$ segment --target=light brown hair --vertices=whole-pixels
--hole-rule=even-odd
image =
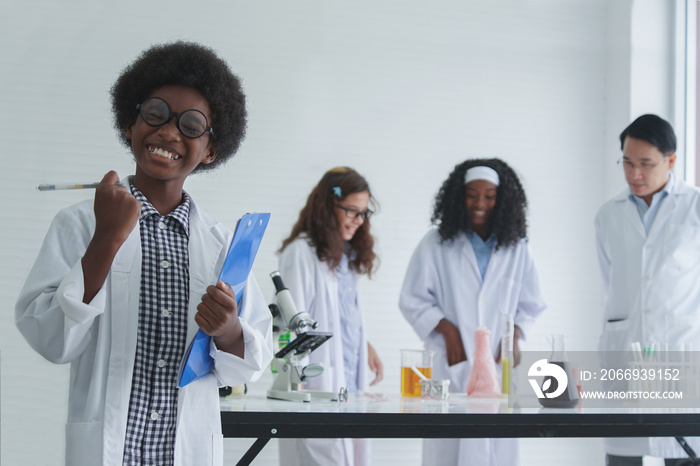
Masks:
[[[351,168],[347,167],[336,167],[326,172],[319,182],[313,189],[308,197],[306,204],[302,209],[289,237],[285,239],[279,251],[283,251],[290,243],[303,234],[307,235],[310,246],[315,247],[318,259],[327,263],[333,271],[340,263],[345,247],[334,212],[335,204],[342,201],[350,194],[367,191],[370,196],[370,206],[376,208],[376,201],[372,196],[369,185],[364,177]],[[349,242],[353,252],[349,257],[349,267],[359,274],[367,274],[370,278],[375,266],[376,256],[373,250],[374,244],[374,239],[370,233],[370,219],[366,218]]]

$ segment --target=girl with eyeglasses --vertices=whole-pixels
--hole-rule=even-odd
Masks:
[[[500,362],[500,338],[507,316],[513,316],[515,327],[513,359],[516,366],[519,362],[518,340],[527,334],[534,320],[545,308],[537,272],[527,243],[526,226],[526,196],[517,175],[507,164],[498,159],[472,159],[457,165],[444,183],[436,197],[432,221],[436,228],[427,233],[417,247],[410,261],[401,292],[399,304],[401,311],[428,349],[435,351],[433,378],[450,378],[450,392],[465,392],[475,348],[475,332],[478,327],[487,327],[491,332],[491,351],[495,360]],[[517,439],[425,439],[423,445],[423,465],[456,466],[512,466],[518,464]]]
[[[299,310],[308,312],[319,324],[318,331],[331,332],[334,336],[309,355],[310,362],[321,362],[324,369],[322,374],[305,382],[305,389],[336,392],[345,387],[350,393],[366,390],[383,379],[383,366],[372,346],[367,341],[365,321],[357,284],[358,276],[365,274],[371,277],[377,260],[374,250],[374,240],[370,232],[371,207],[376,203],[366,180],[352,168],[338,167],[329,170],[312,190],[288,238],[284,240],[280,250],[279,271]],[[280,441],[280,463],[286,465],[318,465],[341,464],[361,466],[369,464],[369,441],[365,439],[293,439]],[[369,371],[375,372],[371,382]]]

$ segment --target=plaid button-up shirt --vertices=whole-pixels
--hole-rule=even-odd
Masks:
[[[142,264],[140,290],[137,346],[128,414],[123,465],[152,465],[165,466],[173,464],[174,447],[177,416],[177,378],[179,365],[185,349],[187,326],[187,313],[189,297],[189,260],[188,251],[190,198],[184,193],[183,201],[174,211],[165,217],[161,216],[140,191],[132,185],[131,192],[142,204],[142,212],[139,220],[142,249]]]

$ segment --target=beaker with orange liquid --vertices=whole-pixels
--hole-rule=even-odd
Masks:
[[[421,387],[420,383],[421,379],[420,373],[427,379],[432,379],[432,374],[433,358],[434,352],[431,350],[401,350],[401,395],[404,397],[421,397]]]

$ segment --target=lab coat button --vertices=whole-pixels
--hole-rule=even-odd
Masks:
[[[168,261],[167,260],[163,260],[161,263],[161,267],[164,268],[168,268],[170,265]]]
[[[159,415],[157,412],[152,412],[150,416],[152,420],[158,420],[160,416]]]
[[[157,361],[157,363],[158,367],[162,368],[163,367],[166,365],[166,361],[162,359],[161,359]]]

